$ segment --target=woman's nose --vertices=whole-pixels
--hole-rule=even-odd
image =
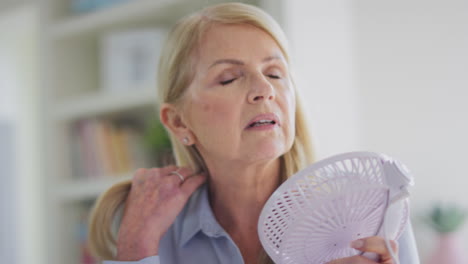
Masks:
[[[274,87],[270,82],[267,76],[262,75],[254,78],[254,79],[251,83],[251,87],[249,91],[248,98],[249,103],[256,103],[261,102],[265,100],[273,100],[275,97],[275,91]]]

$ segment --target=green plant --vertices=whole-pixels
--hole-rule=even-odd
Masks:
[[[429,225],[435,229],[439,233],[449,233],[457,231],[461,227],[465,220],[467,216],[467,211],[463,208],[454,204],[446,204],[444,205],[440,203],[433,206],[429,212],[427,218]]]
[[[157,153],[171,148],[171,144],[170,139],[165,129],[165,128],[159,120],[153,120],[148,122],[148,126],[145,130],[143,139],[145,144],[153,153]]]

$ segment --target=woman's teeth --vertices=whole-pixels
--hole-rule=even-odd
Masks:
[[[258,121],[257,121],[251,124],[250,127],[254,127],[264,125],[275,124],[275,121],[269,120],[260,120]]]

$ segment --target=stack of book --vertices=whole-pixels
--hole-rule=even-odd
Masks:
[[[142,139],[143,133],[139,127],[131,124],[117,124],[109,120],[93,118],[91,119],[81,120],[77,122],[71,132],[71,150],[73,175],[79,178],[88,178],[105,177],[109,175],[118,175],[126,173],[148,164],[148,150],[144,147]]]

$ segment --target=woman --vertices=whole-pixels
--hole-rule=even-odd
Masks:
[[[232,3],[213,6],[181,20],[173,29],[162,53],[159,76],[160,119],[170,133],[178,166],[138,170],[131,181],[113,187],[99,199],[93,215],[90,234],[91,245],[102,258],[118,260],[104,263],[188,263],[270,263],[263,250],[257,234],[257,222],[261,209],[275,189],[288,177],[312,162],[309,139],[301,108],[291,76],[286,40],[280,28],[272,18],[258,8],[243,4]],[[380,263],[393,263],[382,237],[372,237],[352,243],[355,248],[380,254]],[[125,205],[116,243],[116,256],[112,255],[112,241],[111,222],[123,201]],[[337,260],[332,263],[377,263],[360,256]],[[401,249],[408,259],[418,259],[406,247]],[[403,238],[413,243],[410,228]]]

